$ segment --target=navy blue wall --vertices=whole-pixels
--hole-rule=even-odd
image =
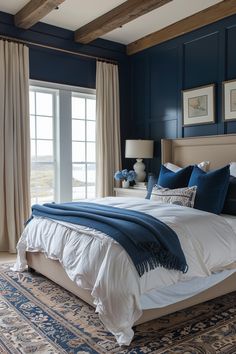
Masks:
[[[219,134],[236,133],[236,122],[223,123],[222,116],[222,81],[236,78],[236,15],[218,22],[143,51],[134,55],[130,58],[131,68],[131,122],[129,134],[131,138],[150,138],[156,141],[154,161],[149,162],[149,171],[158,171],[160,163],[160,139],[193,136]],[[182,90],[196,87],[216,83],[216,124],[211,124],[182,128]]]
[[[122,152],[122,156],[124,156],[124,142],[127,132],[127,122],[130,116],[129,109],[129,105],[130,101],[129,96],[130,91],[128,82],[129,78],[129,66],[126,54],[126,50],[125,46],[114,42],[99,39],[88,45],[82,45],[74,42],[74,32],[42,23],[37,24],[28,30],[20,29],[14,26],[13,16],[0,11],[0,34],[30,41],[59,48],[93,55],[117,61],[119,68],[120,92],[121,114]],[[96,68],[96,60],[73,55],[29,45],[30,65],[30,78],[32,79],[58,83],[84,87],[95,88]]]

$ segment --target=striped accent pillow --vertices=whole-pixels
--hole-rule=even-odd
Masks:
[[[156,201],[160,203],[166,203],[175,204],[179,205],[193,208],[196,194],[197,188],[196,186],[181,188],[173,189],[165,188],[155,185],[152,192],[151,196],[151,200]]]

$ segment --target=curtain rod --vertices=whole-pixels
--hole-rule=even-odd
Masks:
[[[50,49],[68,54],[70,54],[83,57],[102,61],[113,64],[117,64],[117,61],[110,59],[99,57],[88,54],[81,53],[69,50],[63,49],[56,47],[42,44],[36,43],[26,40],[24,40],[16,38],[3,35],[0,34],[0,39],[3,39],[19,43],[26,44],[43,48]]]

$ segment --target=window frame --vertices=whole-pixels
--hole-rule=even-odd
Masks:
[[[71,139],[73,145],[73,142],[84,143],[85,145],[85,162],[76,162],[72,161],[72,172],[73,170],[73,165],[84,165],[85,167],[85,198],[88,198],[88,165],[95,165],[95,170],[96,168],[96,156],[95,158],[95,162],[89,161],[87,159],[87,147],[88,143],[94,143],[96,148],[96,137],[95,135],[95,140],[87,140],[87,122],[95,122],[95,126],[96,124],[96,116],[94,120],[90,119],[88,119],[87,114],[87,99],[92,99],[96,101],[96,96],[91,94],[86,94],[78,92],[73,91],[71,97],[71,98],[76,97],[85,99],[85,117],[84,119],[80,118],[75,118],[71,113],[71,124],[73,120],[80,121],[84,121],[85,123],[85,139],[84,141],[80,140],[75,140]],[[72,188],[72,200],[75,201],[79,199],[73,199],[73,185]],[[95,187],[95,195],[96,193],[96,178],[94,183]]]
[[[94,89],[80,87],[35,80],[30,80],[30,90],[35,88],[35,92],[38,89],[50,92],[51,91],[57,92],[53,108],[55,113],[53,125],[53,134],[54,142],[53,147],[54,151],[54,198],[55,202],[65,202],[72,201],[73,192],[72,181],[72,103],[72,99],[73,93],[85,98],[92,98],[96,100],[96,90]],[[96,182],[95,187],[96,189]]]
[[[53,200],[55,200],[56,196],[56,160],[55,156],[56,146],[56,126],[58,113],[57,104],[57,97],[58,93],[56,89],[49,88],[35,85],[33,87],[30,83],[30,87],[29,92],[34,92],[35,96],[34,109],[34,115],[33,113],[32,115],[30,111],[30,115],[29,119],[31,119],[31,116],[34,116],[35,122],[34,120],[35,137],[33,138],[30,137],[30,141],[34,140],[35,148],[36,159],[33,163],[40,165],[52,165],[53,167],[53,171],[54,179],[53,183],[54,187],[53,196]],[[52,112],[52,116],[41,115],[37,114],[36,107],[36,94],[37,92],[49,94],[52,94],[53,100]],[[53,143],[53,160],[50,162],[39,161],[37,158],[37,141],[52,141]],[[53,133],[52,139],[38,138],[37,133],[37,123],[38,117],[47,117],[51,119],[52,119],[52,135]],[[38,195],[36,198],[36,202],[38,203]],[[31,160],[31,164],[32,166],[32,162]]]

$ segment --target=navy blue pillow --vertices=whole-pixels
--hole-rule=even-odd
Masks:
[[[157,184],[160,186],[166,188],[174,189],[178,188],[187,187],[192,172],[193,166],[188,166],[176,172],[174,172],[168,169],[163,165],[162,164]]]
[[[230,176],[229,185],[225,200],[224,206],[222,212],[223,213],[225,214],[236,215],[236,177]]]
[[[213,171],[207,173],[203,171],[195,165],[192,172],[189,182],[188,187],[197,186],[197,191],[195,199],[194,208],[213,213],[220,214],[223,208],[224,203],[228,188],[229,184],[230,171],[229,170],[229,165],[217,170]]]

